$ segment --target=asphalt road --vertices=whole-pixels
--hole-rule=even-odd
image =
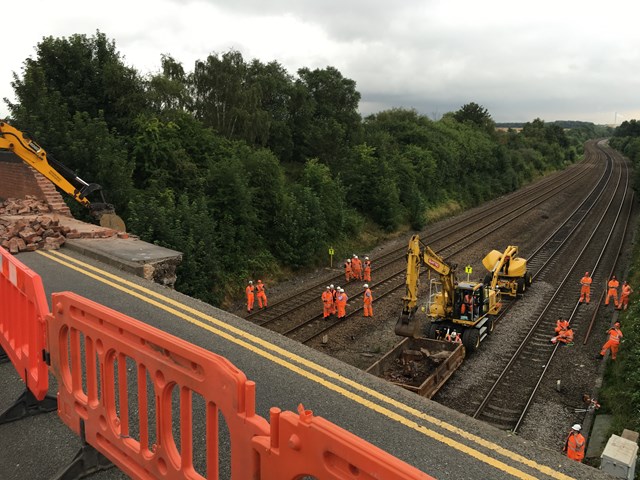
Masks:
[[[227,358],[257,384],[256,414],[268,419],[271,406],[295,412],[300,402],[308,409],[436,478],[468,479],[547,478],[611,478],[598,471],[571,461],[559,454],[495,429],[420,397],[216,308],[64,249],[58,253],[37,252],[20,254],[18,259],[41,275],[49,301],[52,292],[71,291],[102,304]],[[0,480],[50,478],[70,461],[80,446],[79,440],[58,418],[55,412],[32,417],[0,426]],[[0,409],[7,408],[24,389],[11,364],[0,365]],[[228,447],[222,442],[219,478],[229,478]],[[127,478],[122,472],[113,469],[90,476],[96,479]],[[195,438],[205,439],[204,426],[195,424]],[[57,391],[54,381],[49,392]]]

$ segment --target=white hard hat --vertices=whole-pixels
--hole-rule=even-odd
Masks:
[[[354,254],[354,256],[357,260],[358,256]]]
[[[580,431],[582,427],[581,426],[580,424],[575,424],[572,426],[572,430],[579,431]]]
[[[364,288],[369,288],[368,284],[364,284]]]
[[[365,260],[369,260],[369,257],[367,256],[365,256]]]
[[[253,281],[249,281],[249,284],[253,284]]]
[[[340,292],[343,293],[344,293],[344,289],[342,288],[340,288]]]
[[[328,286],[325,288],[329,290],[329,289],[332,287]]]
[[[334,288],[334,285],[332,284],[329,286],[332,288]]]

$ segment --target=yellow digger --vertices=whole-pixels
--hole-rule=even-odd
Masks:
[[[89,209],[92,215],[98,219],[101,226],[124,232],[125,225],[122,219],[115,213],[113,205],[106,203],[100,185],[86,182],[80,178],[72,171],[64,165],[54,159],[51,155],[47,155],[46,151],[24,133],[4,122],[0,122],[0,149],[11,151],[28,164],[34,168],[66,193],[70,195],[79,203]],[[88,196],[99,192],[102,202],[90,202]]]
[[[527,260],[518,256],[518,247],[509,245],[504,252],[493,250],[484,257],[482,263],[489,273],[485,277],[484,282],[490,285],[492,289],[498,289],[503,293],[512,297],[524,294],[527,288],[531,286],[532,280],[532,275],[527,269]]]
[[[414,234],[410,240],[407,256],[406,293],[403,299],[403,308],[395,327],[395,333],[400,336],[419,337],[421,324],[416,315],[418,308],[418,296],[420,268],[423,264],[440,276],[430,281],[428,303],[423,309],[430,321],[425,327],[424,335],[428,338],[441,338],[454,332],[462,335],[462,342],[469,353],[476,350],[481,342],[494,328],[494,318],[502,309],[500,290],[482,282],[457,281],[455,270],[456,266],[450,266],[429,247],[421,244],[419,236]]]

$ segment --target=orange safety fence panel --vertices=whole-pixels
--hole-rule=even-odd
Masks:
[[[41,277],[14,257],[0,246],[0,345],[8,356],[27,387],[37,400],[44,400],[48,390],[48,367],[43,358],[46,330],[45,319],[49,312]]]
[[[220,475],[219,455],[221,450],[230,449],[230,476],[235,479],[259,478],[259,459],[251,445],[252,436],[269,436],[269,425],[265,419],[255,414],[255,384],[226,359],[132,318],[69,292],[52,295],[52,313],[47,320],[51,368],[58,381],[58,415],[71,429],[80,434],[82,422],[87,443],[103,454],[133,479],[217,479]],[[204,434],[194,436],[194,425],[204,425]]]
[[[272,408],[270,421],[271,431],[270,437],[255,437],[253,441],[256,452],[260,455],[261,473],[259,478],[263,480],[295,480],[307,477],[332,480],[435,480],[426,474],[321,417],[314,417],[312,412],[299,405],[299,415],[292,412],[282,412],[277,408]]]

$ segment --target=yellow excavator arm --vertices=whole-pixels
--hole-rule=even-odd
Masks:
[[[78,202],[89,209],[92,214],[100,219],[101,225],[123,231],[125,230],[124,223],[114,212],[113,206],[105,202],[100,185],[86,182],[61,163],[57,161],[26,134],[4,122],[0,122],[0,149],[8,150],[12,152],[43,175],[66,193],[70,195]],[[94,192],[99,192],[103,202],[91,202],[87,197]]]
[[[407,254],[406,291],[403,301],[403,308],[395,327],[395,332],[397,335],[415,337],[418,333],[419,323],[414,317],[417,309],[420,268],[421,264],[423,263],[440,275],[443,288],[443,293],[445,300],[452,303],[455,280],[454,279],[454,268],[451,267],[428,246],[420,247],[420,240],[418,235],[413,235],[409,243]]]

